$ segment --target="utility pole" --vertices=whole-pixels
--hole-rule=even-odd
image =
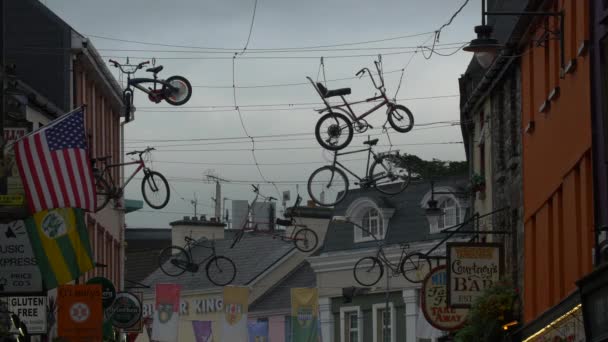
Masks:
[[[194,193],[193,196],[194,199],[190,201],[194,208],[194,216],[197,217],[198,217],[197,212],[198,199],[197,198],[196,193]]]
[[[215,174],[214,174],[213,170],[208,170],[205,175],[209,183],[215,183],[216,185],[215,196],[214,200],[215,206],[215,216],[219,221],[222,216],[222,204],[221,199],[222,201],[221,190],[221,182],[229,182],[231,181],[221,178]]]

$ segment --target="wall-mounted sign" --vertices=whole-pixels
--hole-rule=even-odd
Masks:
[[[441,265],[433,269],[427,276],[422,283],[421,298],[421,305],[422,311],[426,319],[431,325],[440,330],[450,331],[459,329],[465,322],[469,310],[462,308],[454,308],[449,306],[447,302],[447,274],[445,265]]]
[[[136,333],[140,333],[143,332],[144,323],[145,317],[143,314],[143,293],[141,292],[130,292],[131,294],[137,296],[135,297],[139,300],[140,306],[140,318],[136,324],[128,328],[123,329],[124,332]]]
[[[119,292],[116,296],[116,298],[112,306],[109,310],[112,324],[115,327],[123,329],[131,328],[140,322],[142,315],[142,305],[140,300],[137,295],[129,292]]]
[[[47,298],[46,296],[28,296],[26,297],[9,297],[3,300],[7,301],[8,306],[7,310],[17,315],[21,321],[26,325],[29,334],[47,334],[47,310],[46,306]],[[17,333],[17,328],[11,325],[11,333]]]
[[[95,277],[90,279],[85,283],[90,284],[100,284],[102,287],[102,302],[104,310],[106,310],[111,307],[116,297],[116,290],[112,282],[108,279],[104,277]]]
[[[0,195],[9,195],[5,198],[1,198],[0,205],[7,206],[24,206],[23,198],[19,204],[16,197],[11,197],[10,195],[19,195],[23,196],[25,193],[15,160],[15,156],[13,147],[13,143],[31,131],[31,123],[28,123],[27,127],[5,127],[4,130],[5,147],[3,152],[4,154],[4,162],[1,168],[0,173],[1,177],[6,177],[7,188],[6,193],[1,193]]]
[[[447,278],[449,286],[448,297],[448,304],[452,307],[468,308],[483,292],[487,288],[491,287],[500,280],[503,274],[503,251],[502,244],[496,243],[447,243]]]
[[[4,224],[0,224],[0,297],[4,294],[14,294],[38,292],[42,292],[42,278],[27,233],[24,221],[20,220]]]
[[[92,341],[100,341],[103,335],[102,326],[103,318],[102,295],[102,287],[97,283],[92,285],[60,285],[58,289],[57,299],[58,317],[58,335],[66,338],[69,340],[81,340],[88,339]]]

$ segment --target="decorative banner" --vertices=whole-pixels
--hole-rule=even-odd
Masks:
[[[248,341],[247,335],[248,333],[247,327],[248,307],[249,287],[225,286],[223,289],[223,293],[224,315],[222,341]]]
[[[58,314],[58,335],[69,340],[87,339],[95,341],[101,340],[103,335],[101,322],[103,321],[102,290],[100,285],[96,284],[92,285],[59,285],[57,298]]]
[[[471,306],[475,299],[482,295],[483,291],[499,281],[503,274],[503,251],[502,244],[498,243],[447,243],[447,265],[449,265],[447,272],[447,279],[449,286],[448,297],[448,303],[451,307],[458,308],[467,308]]]
[[[193,320],[192,323],[195,338],[196,342],[212,342],[212,321],[203,321]]]
[[[0,195],[0,205],[7,206],[23,206],[25,203],[25,191],[15,159],[15,152],[13,145],[17,140],[25,136],[31,129],[32,123],[26,123],[27,127],[4,127],[4,162],[0,169],[1,177],[6,177],[7,188],[7,192]]]
[[[39,293],[43,291],[42,281],[42,277],[28,237],[25,222],[20,220],[4,224],[0,224],[0,295],[12,293],[28,293],[35,292]]]
[[[293,342],[313,342],[318,340],[318,288],[291,288],[291,304],[292,334]]]
[[[112,282],[108,279],[104,277],[95,277],[88,280],[85,284],[100,284],[102,287],[102,304],[105,311],[112,306],[116,297],[116,290]]]
[[[64,208],[38,212],[26,220],[26,225],[29,238],[47,289],[52,289],[76,279],[87,271],[93,268],[92,253],[86,225],[84,219],[84,211],[80,209]]]
[[[113,326],[117,328],[124,329],[130,328],[136,325],[138,325],[141,320],[142,312],[142,305],[140,300],[136,295],[129,292],[119,292],[116,296],[116,298],[111,308],[107,311]]]
[[[29,296],[27,297],[13,297],[5,298],[8,305],[7,311],[9,311],[17,315],[21,321],[26,325],[29,334],[47,334],[47,317],[46,306],[47,296]],[[11,332],[16,333],[19,331],[11,324]]]
[[[153,319],[152,340],[158,341],[169,342],[178,341],[179,309],[179,299],[181,286],[176,284],[156,284],[156,311]]]
[[[249,342],[269,342],[269,325],[268,321],[250,321],[248,324]]]
[[[466,321],[467,315],[469,310],[462,308],[453,308],[448,306],[447,301],[447,273],[445,265],[440,265],[435,268],[427,275],[422,284],[421,299],[421,306],[424,316],[431,325],[439,330],[450,331],[459,329]]]

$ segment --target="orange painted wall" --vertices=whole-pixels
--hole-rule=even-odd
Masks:
[[[583,41],[589,39],[589,24],[588,1],[572,0],[555,1],[553,10],[565,9],[565,61],[576,60],[576,70],[559,78],[560,62],[558,41],[550,41],[544,46],[536,46],[536,42],[531,42],[521,59],[522,85],[523,173],[524,215],[524,321],[529,322],[556,304],[576,288],[575,281],[592,270],[593,209],[592,204],[590,61],[587,55],[578,56],[578,48]],[[551,101],[548,110],[539,114],[539,109],[554,87],[561,89],[559,97]],[[536,31],[537,38],[545,31],[541,22]],[[549,19],[549,26],[558,29],[557,19]],[[533,130],[526,130],[532,121],[535,125]]]

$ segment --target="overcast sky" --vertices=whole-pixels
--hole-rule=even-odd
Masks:
[[[426,145],[430,143],[462,141],[460,126],[447,124],[423,125],[430,122],[459,121],[458,96],[442,97],[458,94],[458,78],[465,70],[472,56],[461,51],[449,57],[435,55],[428,61],[420,54],[402,53],[433,39],[431,34],[374,43],[311,49],[318,51],[261,52],[254,49],[293,48],[353,43],[411,35],[434,31],[449,19],[465,0],[427,0],[371,1],[353,0],[307,1],[259,0],[247,53],[235,60],[236,97],[248,134],[255,137],[299,133],[311,133],[304,135],[255,139],[256,157],[265,179],[280,182],[279,191],[290,190],[294,200],[296,192],[295,182],[299,182],[299,193],[308,199],[305,183],[312,171],[326,163],[323,151],[314,138],[314,126],[319,116],[311,107],[319,107],[321,101],[310,84],[251,88],[238,88],[243,86],[288,84],[306,82],[306,75],[316,80],[323,55],[327,80],[351,77],[362,67],[373,68],[374,56],[347,57],[343,56],[382,54],[387,92],[392,97],[397,89],[402,69],[409,62],[397,98],[413,112],[417,126],[409,133],[390,132],[390,139],[397,149],[426,159],[461,160],[465,158],[463,144]],[[164,66],[161,77],[180,75],[189,79],[194,88],[191,100],[182,107],[150,103],[142,92],[135,92],[135,103],[138,108],[134,121],[127,125],[125,137],[126,151],[151,145],[158,149],[153,156],[153,168],[167,176],[172,187],[171,202],[159,212],[144,205],[143,211],[127,214],[127,226],[169,228],[168,223],[194,213],[190,201],[196,196],[199,202],[198,213],[212,215],[215,186],[203,182],[205,170],[213,169],[216,174],[232,182],[223,184],[223,198],[252,200],[249,183],[263,181],[253,161],[251,140],[232,140],[220,139],[246,136],[234,107],[232,52],[243,48],[247,40],[255,0],[187,0],[163,1],[141,0],[49,0],[43,2],[76,30],[89,37],[106,61],[110,57],[122,61],[129,55],[134,62],[155,57],[156,63]],[[439,44],[460,43],[473,39],[473,27],[480,22],[478,1],[471,1],[451,24],[442,31]],[[329,88],[351,87],[353,91],[349,98],[354,101],[371,97],[375,92],[368,78],[327,82]],[[127,198],[141,199],[139,179],[128,186]],[[380,128],[386,117],[383,110],[370,115],[370,124]],[[94,36],[185,47],[154,46],[99,38]],[[354,171],[363,172],[365,160],[346,162]],[[278,197],[273,185],[262,184],[263,193]],[[360,146],[365,136],[359,135],[351,142],[350,147]],[[457,44],[442,46],[441,53],[450,53]],[[379,135],[381,145],[389,145],[387,135]],[[226,48],[233,50],[205,50],[187,47]],[[347,159],[363,159],[366,155],[360,154]],[[378,135],[381,130],[372,130],[369,134]],[[436,99],[411,99],[432,96]],[[357,112],[367,107],[358,105]],[[192,140],[175,142],[161,140]]]

